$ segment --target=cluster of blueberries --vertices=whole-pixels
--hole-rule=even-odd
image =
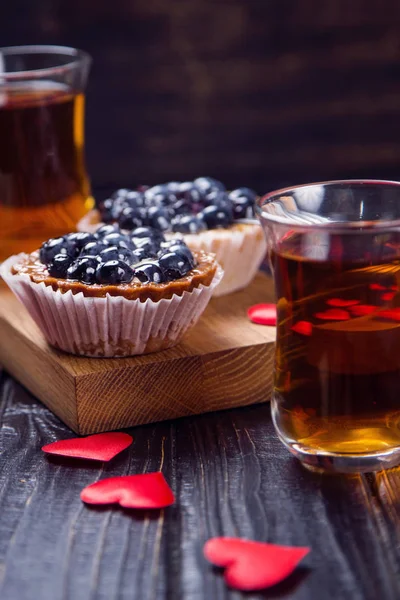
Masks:
[[[103,223],[118,223],[121,229],[131,230],[137,227],[149,226],[161,231],[171,231],[185,234],[198,233],[204,230],[227,227],[237,219],[250,218],[254,217],[254,206],[257,195],[251,188],[241,187],[228,193],[223,183],[209,177],[200,177],[191,182],[171,182],[149,188],[143,187],[137,190],[120,189],[113,193],[111,197],[98,204]]]
[[[138,227],[129,234],[123,233],[116,224],[107,224],[98,229],[94,234],[81,232],[68,234],[62,237],[50,239],[42,244],[39,256],[42,263],[46,265],[50,276],[82,282],[86,284],[118,284],[131,282],[135,276],[141,283],[163,283],[183,277],[195,266],[195,260],[190,250],[182,240],[178,239],[167,241],[159,230],[149,227]]]

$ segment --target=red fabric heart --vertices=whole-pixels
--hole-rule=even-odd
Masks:
[[[216,537],[207,541],[203,549],[205,557],[208,561],[220,567],[227,567],[224,576],[227,585],[240,590],[258,590],[270,587],[282,581],[292,573],[303,557],[307,555],[310,549],[306,547],[292,547],[251,541],[238,538]]]
[[[379,284],[373,283],[374,284],[370,284],[369,287],[372,290],[376,290],[381,291],[386,289],[386,287]]]
[[[312,332],[312,325],[310,322],[306,321],[299,321],[290,328],[297,333],[307,336],[311,336]]]
[[[350,315],[349,314],[346,310],[340,309],[339,308],[335,309],[332,308],[327,310],[323,312],[315,313],[315,317],[322,320],[346,320],[350,319]]]
[[[173,493],[161,472],[153,472],[153,473],[115,477],[104,479],[94,483],[83,489],[80,496],[83,502],[91,504],[99,504],[99,505],[116,503],[125,508],[148,509],[157,509],[167,507],[174,503],[175,499]]]
[[[282,236],[281,241],[282,242],[292,237],[295,233],[295,231],[293,230],[289,230]]]
[[[392,308],[394,309],[389,309],[380,311],[377,316],[396,321],[400,321],[400,308]]]
[[[247,313],[249,318],[253,323],[270,326],[275,326],[277,317],[276,308],[276,304],[258,304],[250,307]]]
[[[364,305],[358,304],[360,305],[351,306],[349,309],[354,316],[366,316],[376,311],[377,307],[373,305]]]
[[[393,291],[389,292],[383,293],[381,297],[383,301],[391,301],[394,297],[396,294],[396,292]]]
[[[82,438],[75,438],[53,442],[42,447],[43,451],[49,454],[93,460],[106,461],[110,460],[126,448],[131,445],[133,438],[128,434],[120,432],[105,433],[97,434]]]
[[[327,300],[326,304],[330,306],[337,307],[349,307],[360,303],[360,301],[358,300],[347,300],[339,298],[332,298],[328,300]]]

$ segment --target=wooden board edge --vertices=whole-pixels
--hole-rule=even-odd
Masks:
[[[163,363],[153,363],[145,367],[125,368],[112,372],[106,371],[101,378],[98,373],[78,375],[76,379],[77,413],[78,431],[81,435],[130,427],[209,412],[234,408],[267,401],[271,392],[273,375],[269,364],[273,361],[274,342],[236,349],[228,349],[204,356],[178,357],[170,360],[168,370]],[[248,386],[240,371],[240,366],[243,361],[247,364],[247,377],[253,377]],[[223,369],[229,369],[227,378],[221,375]],[[155,397],[158,401],[149,408],[149,401],[153,402]],[[177,386],[176,377],[181,379]],[[235,370],[236,374],[232,380],[232,374]],[[169,384],[174,379],[174,386]]]

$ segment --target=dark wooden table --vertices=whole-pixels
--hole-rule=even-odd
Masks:
[[[133,446],[106,465],[46,457],[41,451],[42,444],[72,436],[72,432],[16,382],[3,372],[0,379],[0,600],[128,600],[172,599],[209,600],[249,598],[304,600],[398,600],[400,596],[399,514],[400,504],[400,469],[373,475],[338,477],[313,475],[304,470],[283,448],[273,432],[268,404],[135,428]],[[265,593],[241,594],[227,589],[219,571],[203,560],[202,547],[207,538],[219,535],[238,536],[284,544],[311,545],[312,552],[288,580]],[[78,495],[84,486],[103,477],[156,470],[161,467],[176,495],[176,504],[166,510],[144,513],[113,508],[91,508],[82,504]]]

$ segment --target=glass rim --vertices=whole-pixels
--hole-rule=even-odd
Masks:
[[[270,192],[258,198],[255,205],[256,213],[260,220],[264,219],[273,223],[280,225],[285,225],[293,229],[300,230],[334,230],[339,232],[349,230],[361,229],[365,230],[378,229],[388,229],[400,227],[400,219],[386,220],[388,219],[356,221],[352,220],[348,221],[308,222],[297,222],[288,217],[287,218],[265,212],[262,207],[271,201],[275,198],[302,188],[318,186],[327,186],[341,184],[391,185],[400,189],[400,181],[375,179],[341,179],[337,180],[329,180],[285,187]]]
[[[0,82],[14,81],[21,79],[25,79],[40,78],[46,76],[58,75],[75,68],[84,63],[90,64],[91,58],[87,52],[73,47],[56,45],[19,45],[13,46],[0,47],[0,56],[26,55],[30,55],[41,54],[70,56],[72,60],[64,64],[36,69],[32,69],[21,71],[13,71],[9,72],[1,70],[0,65]]]

